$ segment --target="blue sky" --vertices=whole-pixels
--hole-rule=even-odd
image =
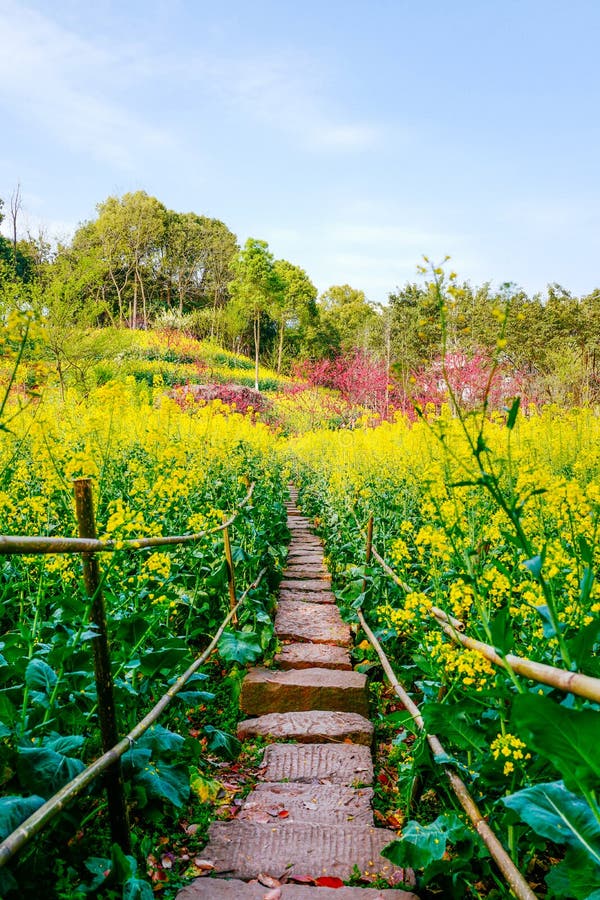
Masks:
[[[370,0],[212,2],[185,0],[19,2],[0,0],[0,196],[7,200],[18,181],[23,189],[23,224],[65,237],[108,196],[143,188],[171,208],[219,217],[244,241],[249,235],[267,240],[274,255],[304,267],[320,290],[344,282],[364,290],[371,301],[383,302],[396,286],[414,278],[421,254],[452,257],[452,267],[472,283],[513,281],[534,293],[555,280],[579,295],[600,286],[600,69],[598,59],[600,4],[595,0]]]

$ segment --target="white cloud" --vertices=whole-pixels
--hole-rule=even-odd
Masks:
[[[0,3],[0,31],[2,35],[2,51],[0,55],[0,97],[4,105],[33,124],[40,142],[47,140],[48,133],[69,149],[86,152],[91,158],[112,164],[121,169],[133,170],[141,149],[165,151],[173,148],[173,141],[165,132],[146,123],[119,102],[109,100],[108,92],[103,86],[112,82],[116,72],[124,63],[123,51],[106,49],[68,31],[41,14],[9,0]]]

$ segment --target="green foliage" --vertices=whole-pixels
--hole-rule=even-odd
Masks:
[[[572,709],[559,705],[549,698],[535,694],[519,694],[513,700],[512,719],[514,731],[521,736],[528,746],[552,762],[561,775],[568,789],[575,791],[595,789],[600,781],[600,758],[598,754],[600,743],[600,717],[595,709]]]
[[[218,646],[219,653],[224,660],[228,662],[235,662],[241,665],[254,662],[259,659],[263,652],[257,632],[231,631],[225,631],[221,637]]]
[[[539,835],[568,848],[564,861],[549,874],[547,881],[556,897],[574,897],[578,900],[594,897],[594,890],[600,882],[600,825],[586,801],[566,788],[563,781],[551,783],[539,784],[503,798],[503,803],[511,809]]]

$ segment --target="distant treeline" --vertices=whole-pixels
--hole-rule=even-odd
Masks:
[[[438,293],[429,281],[408,283],[390,293],[387,306],[371,303],[362,291],[345,284],[332,286],[320,296],[303,268],[285,260],[275,260],[265,242],[251,237],[241,249],[236,236],[222,221],[191,212],[175,212],[141,190],[98,203],[96,218],[80,225],[70,243],[53,248],[43,235],[18,236],[19,205],[10,204],[12,239],[0,236],[0,303],[4,312],[16,304],[31,304],[56,327],[85,327],[108,324],[131,328],[165,327],[184,330],[198,338],[210,338],[227,348],[252,355],[280,370],[289,370],[297,360],[333,358],[359,349],[381,360],[401,380],[435,360],[441,352],[442,332]],[[445,312],[445,344],[449,352],[490,355],[497,346],[502,311],[508,306],[508,321],[501,350],[504,366],[537,381],[537,394],[549,400],[581,402],[600,399],[600,289],[579,298],[557,284],[550,284],[544,295],[529,296],[513,284],[472,286],[454,279]],[[442,273],[442,290],[451,283]],[[0,199],[0,222],[5,207]]]

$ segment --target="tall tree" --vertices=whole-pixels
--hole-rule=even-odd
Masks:
[[[297,331],[314,322],[317,315],[316,301],[317,295],[317,290],[303,269],[285,260],[277,260],[274,265],[275,271],[282,285],[282,290],[279,296],[280,300],[277,310],[278,329],[277,374],[281,372],[284,343],[286,332],[293,329]]]
[[[276,270],[273,255],[269,250],[267,242],[254,238],[249,238],[234,264],[234,277],[230,285],[230,291],[236,306],[244,312],[252,324],[255,365],[255,390],[259,389],[259,366],[262,317],[267,315],[269,310],[274,311],[280,304],[283,291],[283,284]]]
[[[324,325],[330,324],[335,330],[339,336],[339,347],[341,351],[346,353],[356,349],[364,349],[368,346],[370,330],[376,323],[377,315],[375,307],[366,298],[364,292],[347,284],[339,286],[332,286],[319,297],[319,306],[321,318]]]

